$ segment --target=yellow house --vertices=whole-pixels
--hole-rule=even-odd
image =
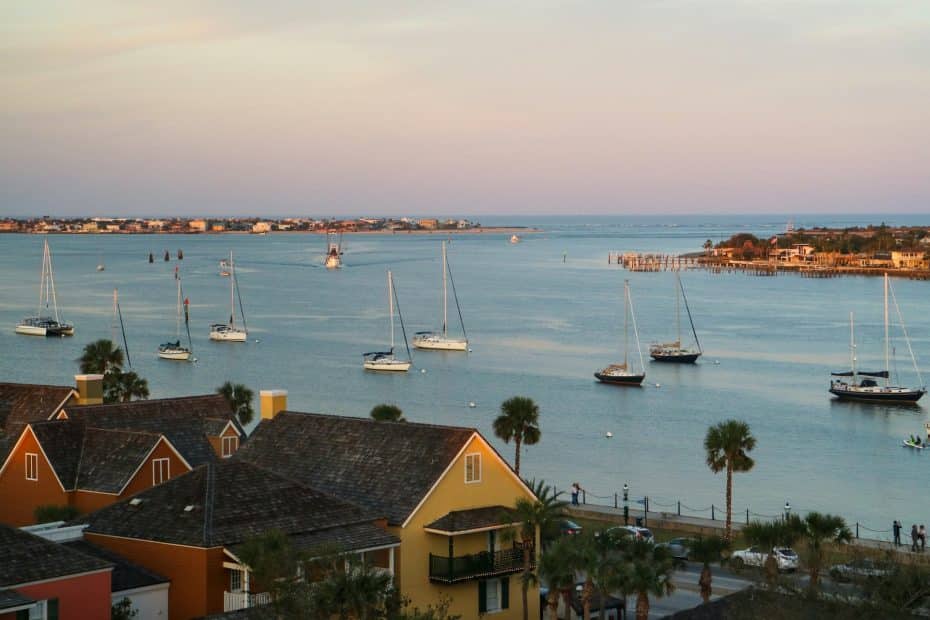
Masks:
[[[286,391],[276,390],[261,392],[262,421],[236,456],[335,496],[369,508],[387,519],[388,531],[401,541],[391,567],[400,592],[415,606],[422,609],[448,598],[451,612],[467,619],[487,615],[503,620],[522,618],[521,578],[524,551],[510,512],[518,498],[534,499],[531,491],[477,429],[404,422],[380,422],[369,419],[286,411]],[[529,617],[539,617],[539,589],[533,585],[528,592]],[[539,534],[528,552],[535,568]]]

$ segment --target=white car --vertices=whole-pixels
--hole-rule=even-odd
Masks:
[[[644,540],[648,542],[654,542],[654,537],[652,532],[648,528],[633,526],[617,526],[608,529],[607,531],[613,535],[631,536],[635,540]]]
[[[732,566],[737,569],[746,566],[763,567],[765,563],[768,553],[764,548],[754,546],[749,548],[733,552],[730,559]],[[793,571],[798,569],[799,565],[799,558],[795,551],[789,548],[774,548],[772,551],[775,557],[779,571]]]

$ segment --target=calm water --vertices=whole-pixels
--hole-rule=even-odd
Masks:
[[[0,235],[0,379],[8,381],[70,384],[84,343],[111,335],[111,290],[118,286],[133,367],[147,379],[154,397],[208,392],[228,378],[257,389],[287,388],[292,409],[363,416],[380,401],[398,403],[410,420],[476,426],[511,460],[514,450],[494,439],[490,426],[501,401],[515,394],[532,396],[541,407],[543,442],[524,451],[524,473],[566,487],[576,478],[593,494],[611,497],[627,481],[634,496],[650,495],[655,507],[680,499],[694,509],[723,504],[724,478],[708,472],[701,443],[708,425],[732,416],[747,419],[758,439],[755,471],[736,477],[735,509],[775,515],[789,499],[794,510],[826,509],[883,530],[895,519],[930,522],[930,500],[924,493],[930,456],[900,448],[901,438],[922,431],[930,400],[921,409],[835,403],[826,392],[829,371],[847,366],[848,311],[856,312],[861,364],[881,365],[881,281],[867,278],[805,279],[791,276],[768,278],[689,271],[682,276],[706,355],[696,367],[647,364],[647,388],[626,389],[596,384],[592,372],[621,357],[623,279],[630,278],[642,343],[674,337],[674,275],[630,273],[606,264],[607,251],[696,251],[707,237],[716,241],[739,229],[773,235],[788,218],[720,217],[696,218],[587,218],[578,223],[551,218],[483,222],[537,225],[546,230],[512,246],[507,235],[457,235],[448,250],[473,350],[471,354],[414,352],[415,370],[399,376],[364,373],[360,353],[387,346],[386,268],[392,268],[408,332],[437,327],[439,319],[439,236],[348,236],[344,269],[331,273],[321,267],[324,238],[309,235],[225,236],[49,236],[62,315],[77,325],[74,339],[45,339],[15,336],[14,323],[36,309],[42,236]],[[246,345],[209,342],[209,324],[228,317],[228,279],[218,276],[218,260],[234,249],[251,340]],[[930,283],[895,280],[894,285],[923,373],[930,376]],[[156,345],[174,335],[174,267],[180,264],[190,300],[196,365],[157,360]],[[796,224],[926,223],[926,218],[885,216],[844,221],[826,218]],[[897,358],[904,383],[917,382],[901,338]],[[184,261],[173,260],[178,247],[184,250]],[[160,260],[168,248],[173,261]]]

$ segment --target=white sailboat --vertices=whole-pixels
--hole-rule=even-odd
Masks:
[[[645,377],[645,367],[630,293],[629,280],[624,281],[624,304],[625,308],[624,327],[624,360],[622,364],[612,364],[599,371],[594,373],[596,378],[601,382],[619,385],[640,386]],[[639,372],[635,372],[629,360],[629,349],[628,327],[631,318],[636,344],[636,351],[639,357]]]
[[[324,266],[328,269],[336,269],[341,267],[343,250],[342,249],[342,234],[334,231],[329,231],[326,233],[327,243],[326,253],[324,261]]]
[[[397,311],[404,337],[404,343],[407,350],[407,359],[398,359],[394,353],[395,344],[394,329],[394,310],[396,298],[396,293],[393,283],[392,273],[389,269],[387,274],[389,305],[390,327],[390,350],[383,352],[373,352],[365,353],[363,357],[363,367],[368,370],[379,371],[402,372],[408,371],[412,364],[409,347],[407,341],[401,313],[398,303]]]
[[[70,336],[74,334],[74,325],[61,321],[59,314],[49,246],[46,238],[45,240],[39,294],[39,305],[35,316],[24,318],[15,328],[16,333],[24,335],[43,336]],[[49,304],[51,304],[51,314],[49,314]]]
[[[879,371],[865,371],[857,369],[857,360],[853,314],[850,312],[850,357],[851,367],[849,371],[834,372],[830,374],[841,379],[831,379],[829,391],[842,400],[881,402],[915,403],[927,392],[919,370],[894,293],[890,288],[888,275],[884,274],[884,369]],[[889,322],[889,290],[897,313],[918,380],[921,384],[919,388],[911,388],[891,385]],[[878,379],[884,380],[881,384]]]
[[[425,331],[416,333],[413,338],[413,343],[416,348],[431,350],[467,351],[469,346],[453,280],[451,278],[451,271],[448,266],[447,257],[446,241],[442,241],[442,332]],[[448,337],[448,292],[447,279],[452,281],[453,294],[463,334],[462,338]]]
[[[180,275],[176,267],[175,274],[177,294],[176,313],[176,341],[163,343],[158,348],[158,357],[162,359],[177,361],[189,361],[192,357],[192,346],[189,328],[189,301],[184,298],[183,303],[184,314],[188,335],[188,346],[186,347],[181,344],[180,330],[182,307],[182,291]]]
[[[236,342],[246,342],[248,334],[246,323],[241,301],[241,295],[238,296],[239,306],[239,310],[242,317],[242,328],[238,327],[235,322],[235,314],[237,294],[237,284],[236,271],[232,251],[230,251],[230,255],[228,263],[230,274],[230,297],[231,305],[229,322],[226,324],[219,323],[211,325],[210,339],[215,341]]]

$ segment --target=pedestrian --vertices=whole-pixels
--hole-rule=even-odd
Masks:
[[[916,524],[912,524],[911,534],[912,544],[911,548],[912,552],[916,552],[918,549],[918,537],[919,535]]]
[[[926,532],[925,527],[922,523],[919,528],[918,534],[920,543],[920,551],[923,552],[925,548],[926,540]]]
[[[578,500],[581,489],[579,482],[574,482],[571,487],[571,505],[580,505]]]
[[[897,520],[893,520],[893,526],[894,546],[901,546],[901,523]]]

